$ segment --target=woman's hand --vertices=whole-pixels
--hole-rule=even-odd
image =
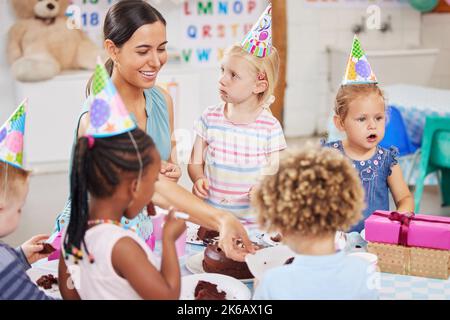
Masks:
[[[162,161],[160,173],[165,177],[172,181],[177,182],[181,176],[181,169],[177,164],[169,163],[171,162]]]
[[[46,258],[52,253],[44,254],[38,253],[44,249],[43,242],[46,241],[49,237],[49,235],[36,235],[21,245],[21,248],[26,258],[30,265],[35,262],[41,259]]]
[[[237,261],[245,261],[245,256],[250,253],[253,254],[256,250],[253,244],[249,238],[246,230],[238,219],[231,214],[228,213],[223,215],[220,219],[219,230],[219,245],[224,251],[227,257]],[[242,244],[241,244],[236,240],[241,240]]]

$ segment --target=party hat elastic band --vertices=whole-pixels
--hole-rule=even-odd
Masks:
[[[241,43],[242,48],[249,53],[255,56],[260,57],[265,57],[271,54],[272,46],[272,28],[271,30],[272,22],[272,7],[270,3],[266,9],[253,26],[244,39]]]
[[[3,188],[2,197],[2,201],[0,204],[5,205],[6,203],[7,195],[8,187],[7,189],[8,183],[8,164],[5,162],[2,163],[2,164],[4,167],[4,175]]]
[[[377,79],[371,67],[364,51],[361,46],[360,42],[356,35],[355,35],[353,39],[351,52],[350,53],[345,73],[342,83],[342,85],[365,84],[374,84],[378,83]]]

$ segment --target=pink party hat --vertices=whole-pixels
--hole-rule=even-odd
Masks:
[[[97,138],[108,137],[121,134],[135,129],[136,125],[130,116],[120,96],[110,78],[99,57],[95,71],[92,86],[93,93],[89,99],[90,108],[89,113],[90,122],[86,134]]]
[[[258,57],[265,57],[270,55],[272,47],[272,7],[270,3],[264,12],[253,26],[244,39],[241,44],[244,50]]]
[[[25,126],[26,114],[26,110],[28,102],[26,98],[17,108],[7,121],[4,124],[0,129],[0,161],[3,161],[15,167],[23,168],[23,147]]]
[[[360,42],[356,35],[355,35],[353,39],[352,48],[348,61],[347,66],[343,80],[341,85],[365,84],[378,83],[377,79],[369,63],[365,53],[361,46]]]

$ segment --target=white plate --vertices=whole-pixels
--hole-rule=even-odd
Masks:
[[[278,233],[264,233],[263,238],[262,238],[265,243],[271,246],[277,246],[282,244],[282,242],[276,242],[271,239],[271,237],[275,237]]]
[[[186,259],[186,263],[185,265],[188,270],[194,274],[206,274],[208,273],[204,271],[202,263],[204,256],[204,251],[203,251],[196,254],[190,256]],[[250,282],[251,282],[255,279],[236,279],[245,283]]]
[[[41,276],[51,274],[55,277],[57,278],[58,276],[57,272],[55,272],[43,269],[37,268],[31,268],[25,273],[27,273],[31,280],[31,281],[37,285],[36,282]],[[51,297],[59,299],[63,299],[60,293],[59,288],[57,284],[53,284],[51,289],[45,289],[42,287],[38,286],[38,288],[44,292],[46,294]]]
[[[251,300],[251,293],[248,287],[240,281],[232,277],[220,274],[214,273],[203,273],[201,274],[195,274],[182,277],[181,285],[181,289],[180,300],[195,300],[194,293],[199,280],[207,281],[214,284],[217,284],[218,291],[224,291],[226,294],[226,300]]]
[[[254,254],[248,254],[245,259],[250,270],[256,279],[261,279],[266,271],[275,267],[281,266],[290,258],[296,255],[288,246],[284,245],[279,245],[270,247],[259,250]]]

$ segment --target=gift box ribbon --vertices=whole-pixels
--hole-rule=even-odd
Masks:
[[[392,221],[396,221],[400,222],[401,226],[399,234],[398,244],[400,245],[407,246],[407,242],[410,222],[412,221],[421,221],[426,222],[437,223],[450,224],[450,221],[433,220],[432,218],[420,218],[415,216],[414,213],[406,213],[392,212],[388,214],[383,213],[379,212],[374,212],[373,215],[379,216],[387,218]]]

